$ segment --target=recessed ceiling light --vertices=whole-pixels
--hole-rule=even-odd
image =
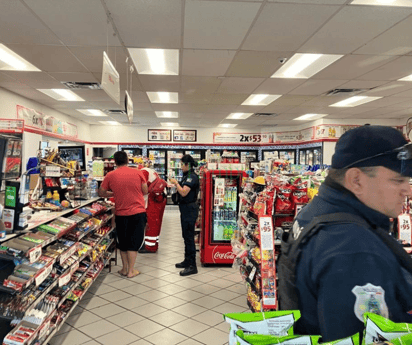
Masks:
[[[0,43],[0,70],[21,71],[35,71],[40,72],[41,70],[36,67],[4,45]]]
[[[280,97],[282,96],[280,95],[258,94],[252,94],[241,104],[244,105],[264,105],[264,106],[268,105]]]
[[[179,75],[179,50],[175,49],[151,49],[131,48],[127,48],[139,74],[162,75]]]
[[[177,118],[179,117],[179,113],[177,112],[159,111],[156,111],[155,113],[158,118]]]
[[[323,117],[327,116],[327,114],[306,114],[304,115],[303,115],[294,119],[295,120],[303,121],[304,120],[312,120],[319,119]]]
[[[232,113],[226,118],[229,119],[246,119],[252,115],[254,114],[252,113]]]
[[[309,78],[325,68],[342,57],[344,55],[326,54],[303,54],[299,53],[294,55],[280,68],[270,77],[273,78],[302,78],[304,79]]]
[[[179,123],[165,122],[167,123],[161,123],[160,122],[161,126],[166,127],[179,127]]]
[[[146,92],[148,96],[151,103],[178,103],[178,93],[176,92]]]
[[[233,124],[223,123],[224,124],[219,124],[218,127],[225,128],[233,128],[237,126],[237,124]]]
[[[407,7],[412,7],[412,4],[410,0],[354,0],[349,4],[354,5],[367,5],[384,6],[388,6]]]
[[[86,101],[73,92],[69,90],[65,89],[39,89],[37,90],[59,101],[76,101],[80,102],[81,101]]]
[[[76,110],[85,115],[89,116],[93,116],[106,117],[107,115],[100,110],[98,109],[76,109]]]
[[[98,121],[101,123],[105,125],[120,125],[122,124],[116,121]]]
[[[383,97],[379,97],[359,96],[354,96],[331,105],[328,106],[333,107],[353,107],[366,103],[382,98]]]
[[[403,78],[399,79],[399,81],[412,81],[412,74],[410,75],[409,75]]]

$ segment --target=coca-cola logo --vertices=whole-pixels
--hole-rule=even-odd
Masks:
[[[223,260],[234,260],[236,256],[233,252],[219,253],[221,252],[215,252],[214,255],[214,259]]]

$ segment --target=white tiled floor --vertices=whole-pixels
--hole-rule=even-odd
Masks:
[[[247,312],[245,284],[241,281],[240,274],[231,267],[202,267],[197,254],[199,274],[186,277],[179,277],[179,269],[175,268],[174,264],[183,260],[183,240],[181,236],[179,209],[169,206],[165,212],[158,254],[138,254],[136,267],[142,274],[132,279],[122,278],[117,272],[121,267],[112,267],[112,274],[105,269],[57,335],[51,341],[51,345],[71,345],[82,344],[86,345],[107,344],[126,345],[165,344],[196,345],[194,344],[220,345],[227,344],[229,325],[223,321],[222,314],[232,312]]]

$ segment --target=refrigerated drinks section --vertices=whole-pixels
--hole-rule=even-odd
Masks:
[[[166,179],[166,172],[167,174],[166,165],[166,150],[148,150],[148,154],[149,158],[153,163],[153,168],[158,174],[162,179]]]
[[[214,210],[212,214],[213,224],[212,242],[230,241],[235,230],[237,230],[237,212],[238,206],[237,202],[238,198],[238,191],[237,182],[229,179],[224,179],[225,188],[225,192],[222,205],[216,205]]]

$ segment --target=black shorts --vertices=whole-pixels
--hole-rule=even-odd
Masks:
[[[147,221],[147,217],[146,213],[138,213],[138,214],[127,216],[115,216],[116,227],[116,231],[118,243],[118,248],[122,251],[137,251],[143,246],[144,242],[145,229]]]

